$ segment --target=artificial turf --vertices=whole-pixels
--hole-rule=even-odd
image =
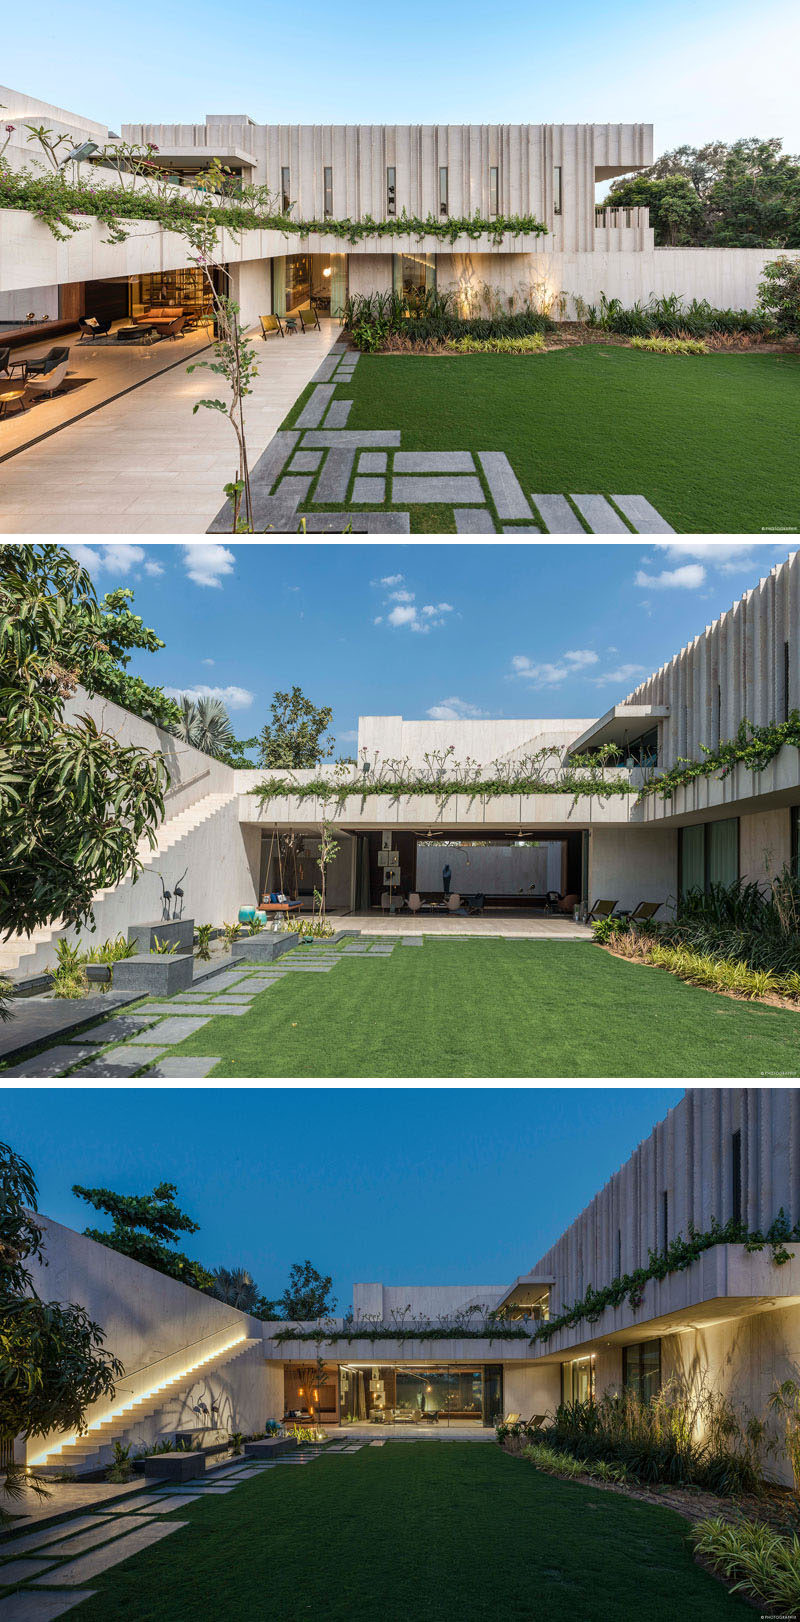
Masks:
[[[692,1561],[686,1521],[673,1512],[592,1488],[547,1477],[490,1443],[396,1442],[299,1466],[279,1466],[241,1484],[227,1495],[176,1513],[186,1526],[112,1571],[92,1579],[95,1595],[70,1613],[82,1622],[108,1622],[109,1617],[131,1617],[137,1622],[216,1622],[252,1617],[264,1622],[376,1622],[485,1622],[516,1618],[532,1622],[668,1622],[690,1617],[719,1622],[753,1612]]]
[[[584,345],[533,356],[361,356],[353,380],[338,387],[336,398],[353,399],[347,429],[402,429],[402,449],[503,450],[507,454],[525,493],[644,494],[676,531],[687,533],[797,533],[800,529],[800,475],[796,450],[800,432],[800,358],[777,354],[662,356],[611,345]],[[453,528],[451,508],[412,507],[412,530],[439,534]],[[285,421],[290,426],[309,394],[307,389]]]
[[[779,1078],[800,1075],[800,1013],[734,1000],[684,983],[660,969],[621,961],[589,942],[493,938],[427,939],[421,947],[396,946],[390,957],[346,957],[327,973],[293,974],[257,996],[244,1016],[216,1018],[171,1052],[220,1056],[214,1078],[395,1077],[455,1078],[556,1077],[710,1077]]]

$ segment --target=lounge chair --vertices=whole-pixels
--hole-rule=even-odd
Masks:
[[[629,923],[647,923],[652,919],[664,903],[641,902],[632,910],[620,909],[616,916],[620,918],[626,918]]]
[[[617,904],[617,900],[604,900],[597,900],[587,914],[587,922],[592,922],[601,919],[609,918],[613,914]]]
[[[459,911],[462,907],[462,899],[460,893],[453,893],[448,897],[447,904],[448,911],[453,912]]]
[[[272,314],[259,316],[262,333],[262,337],[265,341],[268,337],[278,335],[283,338],[285,336],[281,320],[277,315]]]
[[[53,346],[45,356],[27,361],[27,372],[28,378],[50,373],[53,369],[64,361],[68,361],[70,352],[69,348],[61,346]]]
[[[422,905],[420,895],[415,892],[411,892],[408,897],[407,903],[410,913],[416,913],[420,912]]]
[[[556,911],[560,913],[569,914],[573,912],[575,906],[579,904],[580,896],[576,893],[567,893],[559,898],[556,904]]]
[[[182,312],[167,323],[158,324],[157,328],[162,339],[175,339],[182,335],[185,324],[185,318]]]
[[[504,1425],[519,1424],[521,1416],[517,1411],[513,1413],[507,1413],[502,1422]]]
[[[28,377],[26,381],[27,392],[34,397],[53,395],[62,385],[66,376],[68,364],[68,350],[67,357],[54,365],[51,370],[33,377]]]
[[[109,340],[112,318],[100,318],[92,316],[90,317],[80,317],[78,321],[81,335],[78,342],[94,342],[103,339]]]
[[[302,326],[303,332],[315,329],[321,330],[320,325],[319,316],[316,309],[313,305],[309,307],[300,309],[298,313]]]
[[[22,380],[27,376],[28,364],[24,359],[11,360],[10,346],[1,346],[0,351],[0,377],[12,378],[14,372],[19,371]]]

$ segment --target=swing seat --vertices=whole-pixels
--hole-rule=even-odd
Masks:
[[[260,910],[268,914],[282,913],[287,915],[292,912],[299,911],[301,906],[300,900],[293,899],[284,894],[273,892],[263,897],[260,906]]]

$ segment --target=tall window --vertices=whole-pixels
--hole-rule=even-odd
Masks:
[[[652,1339],[623,1347],[623,1386],[634,1393],[642,1402],[649,1402],[657,1395],[661,1385],[661,1344],[659,1339]]]
[[[731,1212],[734,1222],[740,1222],[742,1218],[742,1174],[741,1131],[737,1129],[731,1135],[732,1163],[731,1188]]]
[[[489,204],[490,216],[496,216],[499,212],[499,171],[498,167],[490,167],[489,176],[489,194],[490,200]]]
[[[281,168],[281,188],[282,208],[283,212],[288,212],[290,205],[290,171],[288,166]]]
[[[562,214],[562,166],[555,166],[553,172],[553,194],[554,202],[553,209],[554,215],[559,216]]]
[[[616,1277],[619,1278],[622,1274],[622,1239],[621,1230],[618,1227],[616,1241]]]
[[[441,216],[448,217],[449,210],[448,187],[448,171],[447,167],[439,167],[439,212]]]
[[[595,1356],[585,1356],[585,1357],[561,1363],[561,1399],[563,1403],[584,1403],[595,1399]]]
[[[333,213],[333,172],[332,167],[325,166],[324,171],[324,198],[323,202],[324,210],[324,217],[330,217]]]
[[[393,165],[386,169],[386,211],[388,216],[394,216],[396,213],[396,169]]]
[[[800,878],[800,806],[793,806],[790,813],[791,821],[790,840],[791,862],[792,871]]]
[[[783,715],[782,719],[788,719],[790,711],[790,651],[788,639],[783,645]]]
[[[691,890],[707,891],[712,884],[730,885],[739,877],[739,818],[727,818],[719,821],[687,826],[679,830],[679,882],[681,898]]]
[[[661,1240],[662,1250],[666,1252],[669,1242],[669,1199],[667,1190],[663,1190],[661,1196],[661,1208],[660,1212],[661,1224]]]

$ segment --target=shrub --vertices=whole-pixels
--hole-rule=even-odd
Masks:
[[[709,351],[706,343],[699,339],[655,336],[649,338],[633,337],[629,347],[654,353],[674,355],[707,355]]]
[[[463,318],[458,313],[454,293],[433,288],[404,296],[394,292],[353,295],[346,302],[343,321],[354,343],[365,352],[374,352],[384,347],[395,337],[407,340],[409,346],[431,346],[458,338],[479,338],[522,337],[549,330],[552,324],[546,315],[530,306],[519,312],[503,312],[484,317]]]
[[[781,332],[800,332],[800,258],[791,260],[785,255],[763,267],[763,280],[759,285],[759,307],[767,318],[772,318]]]
[[[473,354],[485,352],[518,354],[543,353],[546,349],[545,341],[541,332],[515,337],[503,337],[481,338],[466,336],[450,340],[448,347],[451,351]]]
[[[611,1463],[601,1459],[591,1460],[576,1458],[540,1443],[523,1447],[522,1456],[543,1472],[566,1479],[573,1479],[586,1476],[606,1482],[624,1483],[632,1481],[632,1476],[624,1465]]]
[[[213,925],[208,923],[196,926],[197,954],[198,960],[203,961],[210,961],[211,954],[210,949],[210,942],[213,931]]]
[[[790,978],[800,973],[800,876],[786,867],[763,889],[756,882],[740,879],[729,885],[712,884],[707,891],[693,889],[679,901],[675,919],[661,927],[660,934],[665,941],[711,955],[717,960],[736,961],[753,970],[767,970],[776,975]]]
[[[301,918],[295,915],[289,917],[286,921],[286,931],[298,934],[301,939],[308,938],[332,936],[335,932],[333,925],[326,921],[315,918]]]
[[[779,1534],[766,1524],[748,1520],[733,1526],[718,1516],[700,1521],[691,1529],[690,1536],[696,1552],[729,1581],[734,1578],[733,1591],[740,1591],[768,1605],[782,1615],[796,1615],[800,1607],[800,1541],[796,1534]]]
[[[698,337],[711,333],[738,332],[765,335],[775,322],[769,322],[761,310],[752,312],[713,308],[706,300],[693,299],[688,305],[676,294],[651,299],[646,305],[638,301],[627,309],[618,298],[609,299],[601,292],[600,307],[576,304],[589,326],[631,337],[652,335]]]

